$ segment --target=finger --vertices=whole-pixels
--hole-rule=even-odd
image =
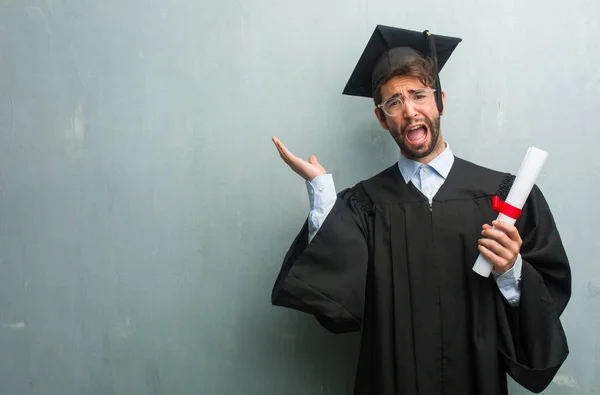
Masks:
[[[285,163],[289,165],[291,165],[290,159],[289,159],[283,151],[284,150],[279,149],[279,152],[280,156]]]
[[[278,139],[274,139],[274,142],[276,146],[280,153],[285,154],[285,151],[287,151],[287,149],[283,143]]]
[[[290,152],[284,144],[280,141],[276,143],[280,153],[284,159],[287,163],[290,163],[296,160],[297,158],[294,154]]]
[[[284,155],[283,151],[282,146],[283,145],[279,139],[275,137],[273,137],[272,140],[278,151],[282,157],[282,159]]]
[[[480,244],[478,248],[481,254],[487,258],[496,268],[503,268],[507,266],[508,266],[508,262],[504,259],[500,257],[484,246]]]
[[[512,240],[516,242],[521,243],[521,238],[517,228],[515,226],[503,221],[494,221],[493,223],[494,227],[502,231]]]
[[[493,239],[479,239],[479,246],[482,246],[496,255],[505,260],[510,261],[514,259],[515,255],[512,251],[506,248]]]
[[[518,244],[514,241],[504,232],[498,229],[491,228],[493,229],[487,229],[482,231],[482,235],[487,238],[495,240],[503,246],[511,250],[518,249]]]
[[[487,224],[483,224],[482,227],[484,230],[491,229],[492,227],[491,225]]]
[[[278,150],[281,150],[281,146],[282,144],[280,140],[276,137],[272,137],[272,140],[274,144]]]
[[[310,163],[314,165],[319,165],[319,163],[315,155],[311,155],[308,159],[309,163]]]
[[[277,148],[278,152],[282,158],[283,159],[285,159],[285,156],[282,150],[278,145]]]
[[[287,149],[283,143],[277,137],[273,137],[272,140],[276,146],[279,151],[282,152]]]

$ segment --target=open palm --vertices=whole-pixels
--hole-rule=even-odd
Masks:
[[[316,157],[312,154],[306,161],[296,156],[288,150],[282,142],[277,138],[273,136],[272,140],[277,148],[283,161],[295,172],[308,181],[312,181],[316,177],[327,173],[323,166],[318,162]]]

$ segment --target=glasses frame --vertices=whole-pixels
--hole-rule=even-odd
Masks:
[[[405,106],[406,102],[404,98],[400,96],[392,96],[384,101],[378,105],[376,107],[381,109],[383,112],[389,116],[396,116],[400,114],[391,114],[387,112],[384,108],[385,104],[390,101],[393,100],[399,100],[403,108]],[[412,91],[411,97],[420,93],[435,93],[437,89],[420,89],[413,92]],[[409,103],[413,106],[414,106],[412,97],[409,101]]]

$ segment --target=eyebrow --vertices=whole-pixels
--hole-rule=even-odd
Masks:
[[[407,91],[410,94],[412,94],[417,92],[426,90],[428,88],[420,88],[416,89],[411,89]],[[401,94],[397,92],[397,93],[382,101],[383,102],[385,102],[391,99],[401,97]]]

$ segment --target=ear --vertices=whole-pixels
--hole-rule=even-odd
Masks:
[[[442,98],[443,110],[442,114],[439,115],[443,115],[443,111],[444,113],[446,109],[446,98],[445,93],[443,90],[441,94]]]
[[[388,127],[386,119],[385,114],[380,108],[376,107],[375,107],[374,111],[377,118],[382,128],[389,131],[389,127]]]

